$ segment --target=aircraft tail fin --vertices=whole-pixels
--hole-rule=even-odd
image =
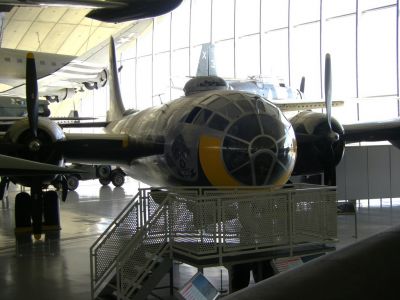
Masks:
[[[107,121],[112,121],[120,119],[123,117],[125,110],[121,95],[120,87],[118,79],[117,63],[116,59],[115,48],[115,44],[112,36],[110,39],[109,60],[110,58],[109,65],[109,77],[110,101],[109,110],[107,116]]]
[[[214,44],[208,43],[202,45],[202,48],[200,54],[197,71],[196,76],[208,76],[212,75],[216,76],[217,72],[215,60],[215,48]]]

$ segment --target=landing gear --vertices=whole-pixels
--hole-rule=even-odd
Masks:
[[[111,181],[115,187],[119,187],[123,185],[125,181],[125,175],[120,169],[116,169],[111,172]]]
[[[99,181],[103,186],[107,186],[111,181],[111,180],[107,178],[105,179],[99,179]]]
[[[74,175],[69,175],[71,176],[67,176],[67,184],[68,190],[74,191],[79,185],[79,179],[78,177]]]
[[[15,198],[15,231],[17,234],[31,232],[35,235],[35,238],[39,238],[43,231],[56,231],[60,230],[59,201],[57,192],[52,191],[43,192],[31,187],[32,196],[25,192],[18,193]]]
[[[32,204],[30,194],[23,192],[16,194],[15,201],[15,224],[16,228],[31,228],[32,223],[31,219],[32,211]]]
[[[59,206],[58,196],[57,192],[53,191],[49,191],[44,193],[43,198],[43,207],[44,207],[43,211],[44,223],[45,229],[50,229],[59,230],[60,228]]]

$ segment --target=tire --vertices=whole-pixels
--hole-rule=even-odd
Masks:
[[[58,196],[57,192],[53,191],[49,191],[44,193],[43,198],[44,212],[43,210],[44,220],[44,225],[51,226],[60,226],[59,205]]]
[[[112,181],[109,179],[104,179],[100,178],[99,181],[103,186],[105,186],[110,185],[108,184]]]
[[[113,171],[111,174],[111,181],[115,187],[120,187],[124,184],[125,180],[125,177],[123,173],[119,171]]]
[[[71,175],[67,177],[67,184],[68,190],[76,190],[79,185],[79,179],[78,177],[74,175]]]
[[[97,166],[96,173],[97,178],[106,179],[110,178],[111,172],[111,167],[108,165],[99,165],[101,166]]]
[[[25,227],[31,227],[32,225],[31,214],[32,216],[32,202],[31,198],[29,194],[24,192],[23,192],[16,194],[15,201],[15,224],[16,228]]]

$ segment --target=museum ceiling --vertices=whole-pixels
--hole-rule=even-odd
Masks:
[[[112,34],[123,28],[133,23],[127,22],[117,24],[101,22],[84,17],[90,10],[85,8],[45,7],[15,7],[9,12],[4,14],[3,19],[1,47],[6,48],[46,52],[78,56],[90,49],[109,37]]]

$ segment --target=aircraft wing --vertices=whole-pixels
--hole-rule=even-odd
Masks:
[[[107,69],[108,61],[108,46],[109,40],[105,39],[102,43],[78,57],[47,53],[35,52],[38,81],[39,96],[44,97],[50,101],[63,100],[73,95],[78,91],[82,89],[90,89],[99,88],[105,85],[108,79],[108,73]],[[3,70],[0,75],[1,91],[0,96],[8,96],[25,98],[25,79],[26,77],[25,62],[27,51],[11,49],[0,48],[0,68]],[[134,38],[150,25],[151,20],[140,20],[120,30],[115,36],[117,47]]]
[[[71,133],[66,135],[66,140],[57,142],[56,147],[58,150],[68,162],[87,163],[95,163],[120,164],[129,165],[134,160],[138,158],[160,154],[164,153],[164,142],[163,138],[156,140],[137,140],[125,134],[119,134],[101,133],[97,134],[89,133]]]
[[[309,100],[299,100],[295,101],[291,100],[271,100],[272,103],[278,107],[282,112],[289,111],[295,111],[310,110],[314,109],[325,108],[325,102],[322,100],[315,100],[317,101]],[[336,100],[332,101],[332,106],[335,107],[343,106],[344,105],[344,101],[340,100]]]
[[[384,121],[368,122],[343,125],[344,129],[344,133],[343,138],[346,143],[351,143],[365,141],[381,141],[385,140],[394,141],[400,140],[400,119],[391,119],[393,120]]]
[[[56,174],[76,173],[81,173],[84,171],[70,168],[59,167],[54,165],[42,163],[37,162],[4,155],[0,155],[0,176],[26,176],[49,175]]]
[[[100,121],[94,122],[96,118],[88,117],[54,117],[49,119],[56,122],[61,128],[97,128],[101,127],[103,128],[107,126],[109,122]],[[0,117],[0,133],[7,131],[14,122],[26,117]],[[92,121],[90,122],[80,122],[82,121]]]
[[[146,18],[152,18],[169,12],[181,4],[183,0],[28,0],[0,0],[0,12],[9,12],[13,6],[38,6],[42,5],[51,6],[67,6],[93,8],[86,16],[86,17],[105,22],[112,22],[116,23],[121,22]]]

